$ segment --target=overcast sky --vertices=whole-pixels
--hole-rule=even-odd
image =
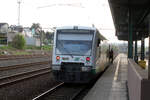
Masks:
[[[102,29],[99,31],[111,42],[118,42],[117,38],[115,35],[115,31],[112,19],[111,14],[107,0],[21,0],[21,10],[20,23],[21,25],[30,27],[32,24],[33,23],[40,23],[43,28],[47,28],[56,26],[73,25],[80,25],[91,26],[93,23],[98,29]],[[0,13],[1,11],[0,18],[0,22],[6,22],[10,25],[19,23],[17,22],[18,16],[18,7],[17,0],[0,0]],[[71,6],[69,5],[70,3],[71,5]],[[69,6],[66,5],[68,4]]]

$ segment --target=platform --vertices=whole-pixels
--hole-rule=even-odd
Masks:
[[[89,92],[85,97],[83,100],[128,100],[127,79],[127,71],[128,73],[127,69],[128,67],[127,56],[123,54],[119,54],[112,65],[109,66],[109,67],[104,74],[100,78]]]

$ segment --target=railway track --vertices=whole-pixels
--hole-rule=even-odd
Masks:
[[[91,83],[84,85],[74,84],[70,85],[70,84],[61,83],[54,87],[41,94],[31,100],[78,100],[79,97],[80,99],[80,94],[82,95],[81,98],[85,95],[83,92],[90,90],[92,87],[96,82],[103,74],[106,70],[107,70],[108,66],[100,75],[95,78],[95,80],[91,81]],[[116,56],[113,58],[116,59]]]
[[[41,54],[37,54],[35,55],[1,55],[0,57],[0,61],[5,60],[9,60],[22,59],[35,58],[47,57],[51,55],[46,54],[48,55]]]
[[[36,97],[31,100],[75,100],[75,99],[82,91],[86,89],[86,86],[84,85],[79,84],[81,85],[77,84],[79,85],[76,84],[72,85],[74,84],[69,84],[61,83],[56,86],[43,93]]]
[[[20,68],[30,67],[31,66],[40,65],[49,64],[51,62],[49,61],[44,61],[42,62],[36,62],[23,64],[13,65],[2,67],[0,67],[0,71],[9,70]]]
[[[51,70],[49,66],[45,67],[47,68],[36,69],[38,70],[29,71],[21,73],[18,73],[13,75],[2,77],[0,79],[0,87],[1,87],[12,84],[22,81],[27,79],[36,77],[43,74],[46,74],[51,72]]]
[[[0,74],[1,72],[0,79],[0,87],[8,85],[14,83],[25,80],[26,79],[27,79],[38,76],[44,74],[50,73],[51,71],[51,69],[49,65],[50,65],[50,61],[46,61],[48,60],[44,61],[41,61],[29,63],[22,64],[12,65],[1,67],[0,68]]]

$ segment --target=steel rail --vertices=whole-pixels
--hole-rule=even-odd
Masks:
[[[40,56],[47,56],[52,54],[29,54],[27,55],[1,55],[0,58],[13,57],[24,57],[33,56],[31,57]]]
[[[42,100],[42,98],[46,96],[48,94],[53,92],[57,89],[64,85],[64,82],[61,83],[50,89],[43,93],[32,99],[33,100]]]
[[[78,95],[87,88],[87,86],[83,86],[79,88],[77,88],[77,89],[74,93],[70,94],[69,95],[70,95],[68,98],[68,95],[60,95],[61,94],[55,95],[53,95],[53,93],[59,91],[59,89],[63,87],[64,86],[66,85],[63,83],[60,84],[52,88],[47,91],[32,99],[33,100],[46,100],[44,99],[49,97],[47,96],[51,96],[51,95],[56,97],[53,97],[57,100],[59,96],[62,98],[65,98],[65,100],[75,100]],[[74,87],[69,88],[71,89]]]
[[[73,97],[69,99],[71,100],[75,100],[77,96],[80,96],[78,95],[88,87],[86,86],[82,88],[72,96]]]
[[[13,65],[2,67],[0,67],[0,71],[8,70],[20,68],[28,67],[38,65],[49,64],[51,62],[49,61],[41,61],[43,62],[39,62],[27,63],[23,64]]]
[[[6,78],[1,78],[0,81],[0,87],[8,85],[14,83],[25,80],[26,79],[32,78],[43,74],[50,73],[51,71],[50,67],[46,67],[48,68],[44,68],[32,71],[28,72],[21,73],[9,76],[5,77]]]
[[[0,56],[0,60],[10,60],[21,59],[34,58],[47,57],[51,56],[49,55],[20,55],[22,56],[18,55],[12,55],[8,56]]]

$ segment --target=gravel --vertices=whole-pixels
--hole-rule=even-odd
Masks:
[[[36,96],[44,92],[50,88],[54,86],[60,82],[55,81],[55,80],[51,72],[46,74],[45,74],[32,78],[26,80],[20,81],[16,83],[12,84],[2,87],[0,87],[0,100],[30,100]],[[8,70],[2,71],[0,71],[0,78],[15,74],[20,74],[18,73],[26,72],[39,69],[42,67],[44,68],[52,66],[51,65],[51,61],[51,57],[43,57],[39,58],[35,58],[25,59],[9,60],[6,60],[0,61],[0,67],[2,67],[14,65],[29,63],[37,62],[48,61],[50,62],[49,64],[38,65],[26,67],[24,68],[14,69],[7,71]]]
[[[59,83],[57,82],[56,82],[52,74],[53,73],[47,73],[49,74],[45,74],[38,77],[33,78],[19,82],[16,84],[11,85],[4,87],[0,88],[0,100],[32,100],[32,98],[33,98],[49,89],[50,88],[56,85],[57,84]]]
[[[42,57],[40,58],[34,58],[22,59],[18,59],[14,60],[16,59],[12,60],[6,60],[0,61],[0,67],[10,66],[15,65],[23,64],[28,63],[38,62],[43,61],[50,61],[51,59],[51,57]]]

